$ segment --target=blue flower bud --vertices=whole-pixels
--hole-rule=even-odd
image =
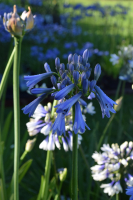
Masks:
[[[67,79],[65,79],[61,82],[60,87],[60,89],[63,89],[67,84]]]
[[[86,94],[88,90],[89,83],[88,79],[83,79],[82,83],[83,93]]]
[[[69,64],[67,62],[67,70],[69,70]]]
[[[97,64],[94,69],[94,79],[97,81],[101,73],[101,66],[98,64]]]
[[[81,77],[81,83],[85,78],[86,80],[86,73],[84,72],[82,72]]]
[[[68,63],[70,64],[71,63],[73,58],[72,54],[71,53],[68,57]]]
[[[65,67],[64,63],[61,63],[60,66],[60,71],[61,69],[63,73],[65,71]]]
[[[55,75],[51,76],[51,81],[54,87],[57,88],[57,81],[55,76],[53,76]]]
[[[78,58],[78,63],[82,64],[82,56],[79,55]]]
[[[63,80],[65,78],[67,74],[66,73],[65,71],[61,76]]]
[[[90,67],[90,63],[86,63],[86,68],[89,69]]]
[[[65,77],[65,78],[67,81],[67,85],[73,84],[72,83],[72,82],[68,76]]]
[[[77,85],[79,78],[79,72],[77,71],[73,71],[73,75],[74,81]]]
[[[45,62],[44,67],[46,71],[47,72],[51,72],[50,66],[49,66],[47,62],[46,64]]]
[[[73,63],[76,64],[78,63],[78,56],[79,55],[75,54],[73,56]]]
[[[87,48],[83,53],[83,60],[86,64],[87,63],[89,55],[89,52]]]
[[[94,80],[90,81],[89,88],[90,86],[90,91],[91,93],[96,84],[96,82],[97,81]]]
[[[80,65],[79,69],[82,73],[85,69],[83,65]]]
[[[55,63],[56,69],[58,72],[60,68],[60,59],[58,57],[55,59]]]
[[[91,74],[91,69],[85,72],[86,73],[86,77],[88,80]]]
[[[69,69],[71,73],[72,75],[74,70],[74,65],[70,64],[69,65]]]

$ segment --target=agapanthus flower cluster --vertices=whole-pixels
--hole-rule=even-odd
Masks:
[[[37,107],[32,117],[31,119],[30,117],[30,123],[29,121],[26,125],[30,136],[36,136],[39,132],[43,134],[44,134],[45,138],[41,143],[39,146],[40,149],[47,150],[54,150],[56,146],[59,149],[61,149],[61,144],[62,144],[65,151],[67,151],[70,149],[72,152],[72,142],[73,138],[72,133],[72,118],[71,111],[66,115],[65,122],[65,128],[66,134],[62,136],[58,136],[57,133],[51,134],[50,130],[51,130],[52,127],[57,116],[57,113],[55,112],[53,117],[51,114],[52,104],[50,103],[48,103],[46,107],[45,105],[44,108],[40,103]],[[82,137],[79,133],[78,138],[78,147],[81,143]]]
[[[25,76],[24,78],[27,82],[27,86],[28,86],[32,94],[40,94],[40,96],[29,104],[23,108],[24,115],[29,113],[29,117],[32,116],[36,108],[40,102],[50,94],[54,97],[55,100],[61,100],[61,103],[55,106],[56,110],[57,116],[53,125],[52,126],[51,130],[53,130],[53,135],[56,131],[57,135],[65,134],[65,118],[68,114],[71,108],[74,107],[75,109],[75,116],[73,124],[73,130],[75,134],[79,132],[83,133],[85,132],[85,128],[90,129],[87,125],[82,116],[81,111],[80,104],[86,108],[87,104],[82,97],[89,97],[89,99],[96,97],[100,105],[102,113],[102,117],[104,118],[104,116],[110,117],[110,112],[115,113],[113,107],[116,103],[107,96],[97,85],[97,81],[101,73],[101,67],[98,63],[94,69],[94,79],[90,81],[91,70],[90,65],[88,62],[89,52],[86,48],[82,56],[75,54],[74,55],[70,54],[68,57],[68,62],[66,67],[64,63],[60,63],[60,59],[58,58],[55,59],[56,73],[51,70],[47,62],[44,66],[46,73],[30,76]],[[35,88],[36,84],[48,77],[50,77],[53,87],[49,88]]]
[[[30,30],[34,27],[34,16],[32,15],[30,7],[28,7],[29,11],[28,12],[24,11],[20,17],[17,12],[17,8],[15,4],[13,7],[13,14],[12,12],[10,13],[4,13],[3,22],[5,29],[6,30],[11,33],[12,36],[19,37],[23,37],[26,32]]]
[[[131,176],[130,172],[132,172],[131,169],[131,165],[133,161],[133,143],[132,141],[128,142],[127,141],[125,142],[119,146],[117,143],[110,146],[109,144],[104,144],[103,147],[101,147],[102,152],[98,153],[98,152],[93,153],[92,157],[95,161],[98,164],[92,167],[91,168],[92,172],[92,176],[95,181],[98,181],[109,180],[109,183],[105,184],[102,184],[100,187],[104,189],[104,193],[106,193],[110,196],[114,196],[113,195],[123,191],[123,189],[121,185],[125,182],[125,186],[133,186],[133,176]]]
[[[133,82],[133,46],[131,45],[129,45],[125,47],[121,46],[118,52],[118,55],[114,54],[111,54],[111,56],[110,60],[114,66],[115,65],[117,64],[121,66],[120,74],[119,75],[119,79],[130,82]]]

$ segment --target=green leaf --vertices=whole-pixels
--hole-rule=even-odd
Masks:
[[[41,195],[44,182],[44,176],[42,174],[41,178],[41,182],[39,191],[38,195],[37,200],[41,200]]]
[[[33,160],[31,159],[29,160],[22,165],[19,170],[19,183],[20,183],[28,170],[31,165]],[[13,194],[14,181],[13,176],[10,184],[10,185],[8,189],[8,192],[7,192],[9,196],[8,195],[8,200],[10,196],[10,200],[11,200],[11,198]]]
[[[4,142],[0,142],[0,155],[4,154],[3,153],[4,147]]]
[[[12,112],[11,110],[7,117],[5,121],[4,126],[2,130],[2,134],[3,132],[2,136],[2,140],[5,142],[8,134],[10,131],[9,130],[12,120]]]
[[[31,165],[33,160],[31,159],[29,160],[23,164],[19,170],[19,184],[23,178]]]
[[[3,200],[4,200],[3,185],[2,180],[1,178],[0,181],[0,199]]]

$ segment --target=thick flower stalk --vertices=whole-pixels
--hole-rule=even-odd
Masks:
[[[133,177],[130,173],[132,172],[130,168],[131,168],[131,164],[133,161],[133,142],[127,142],[127,141],[125,142],[119,146],[118,144],[113,144],[112,143],[111,148],[109,144],[104,144],[102,148],[101,146],[102,153],[95,152],[92,156],[92,157],[95,161],[98,164],[92,167],[91,168],[92,172],[92,176],[95,181],[102,181],[106,179],[110,180],[111,181],[107,184],[102,184],[100,187],[104,189],[104,193],[106,193],[110,196],[114,196],[113,195],[123,191],[123,189],[121,185],[124,181],[126,186],[131,186],[129,187],[133,186]]]

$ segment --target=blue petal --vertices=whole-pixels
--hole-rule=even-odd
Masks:
[[[55,106],[55,108],[57,108],[56,112],[58,113],[62,113],[67,114],[70,109],[78,100],[82,95],[82,92],[79,92],[79,93],[75,95],[71,98],[68,100],[67,100],[64,102]]]
[[[51,129],[52,130],[54,131],[52,133],[54,134],[56,131],[58,136],[63,134],[63,132],[65,136],[65,115],[61,113],[59,113],[56,119],[55,120],[55,121]]]
[[[38,94],[47,93],[51,93],[53,90],[53,88],[33,88],[35,89],[31,89],[31,93],[34,94]]]
[[[76,135],[79,131],[82,133],[86,132],[85,131],[85,125],[88,129],[89,131],[90,129],[85,122],[83,118],[80,106],[78,102],[76,102],[75,107],[75,118],[74,122],[73,129]]]
[[[59,100],[65,97],[75,86],[75,84],[72,84],[68,86],[59,91],[55,96],[55,99],[58,100]]]
[[[44,79],[53,75],[55,73],[53,72],[49,72],[47,73],[40,74],[38,75],[28,76],[24,76],[24,80],[25,80],[29,81],[26,83],[29,88],[29,89],[33,87],[39,82]]]
[[[43,94],[34,100],[29,104],[23,108],[22,109],[24,114],[28,114],[29,112],[29,117],[31,117],[33,115],[36,108],[41,101],[46,98],[47,94]]]
[[[87,103],[82,99],[80,97],[78,101],[81,103],[82,106],[87,106]]]

